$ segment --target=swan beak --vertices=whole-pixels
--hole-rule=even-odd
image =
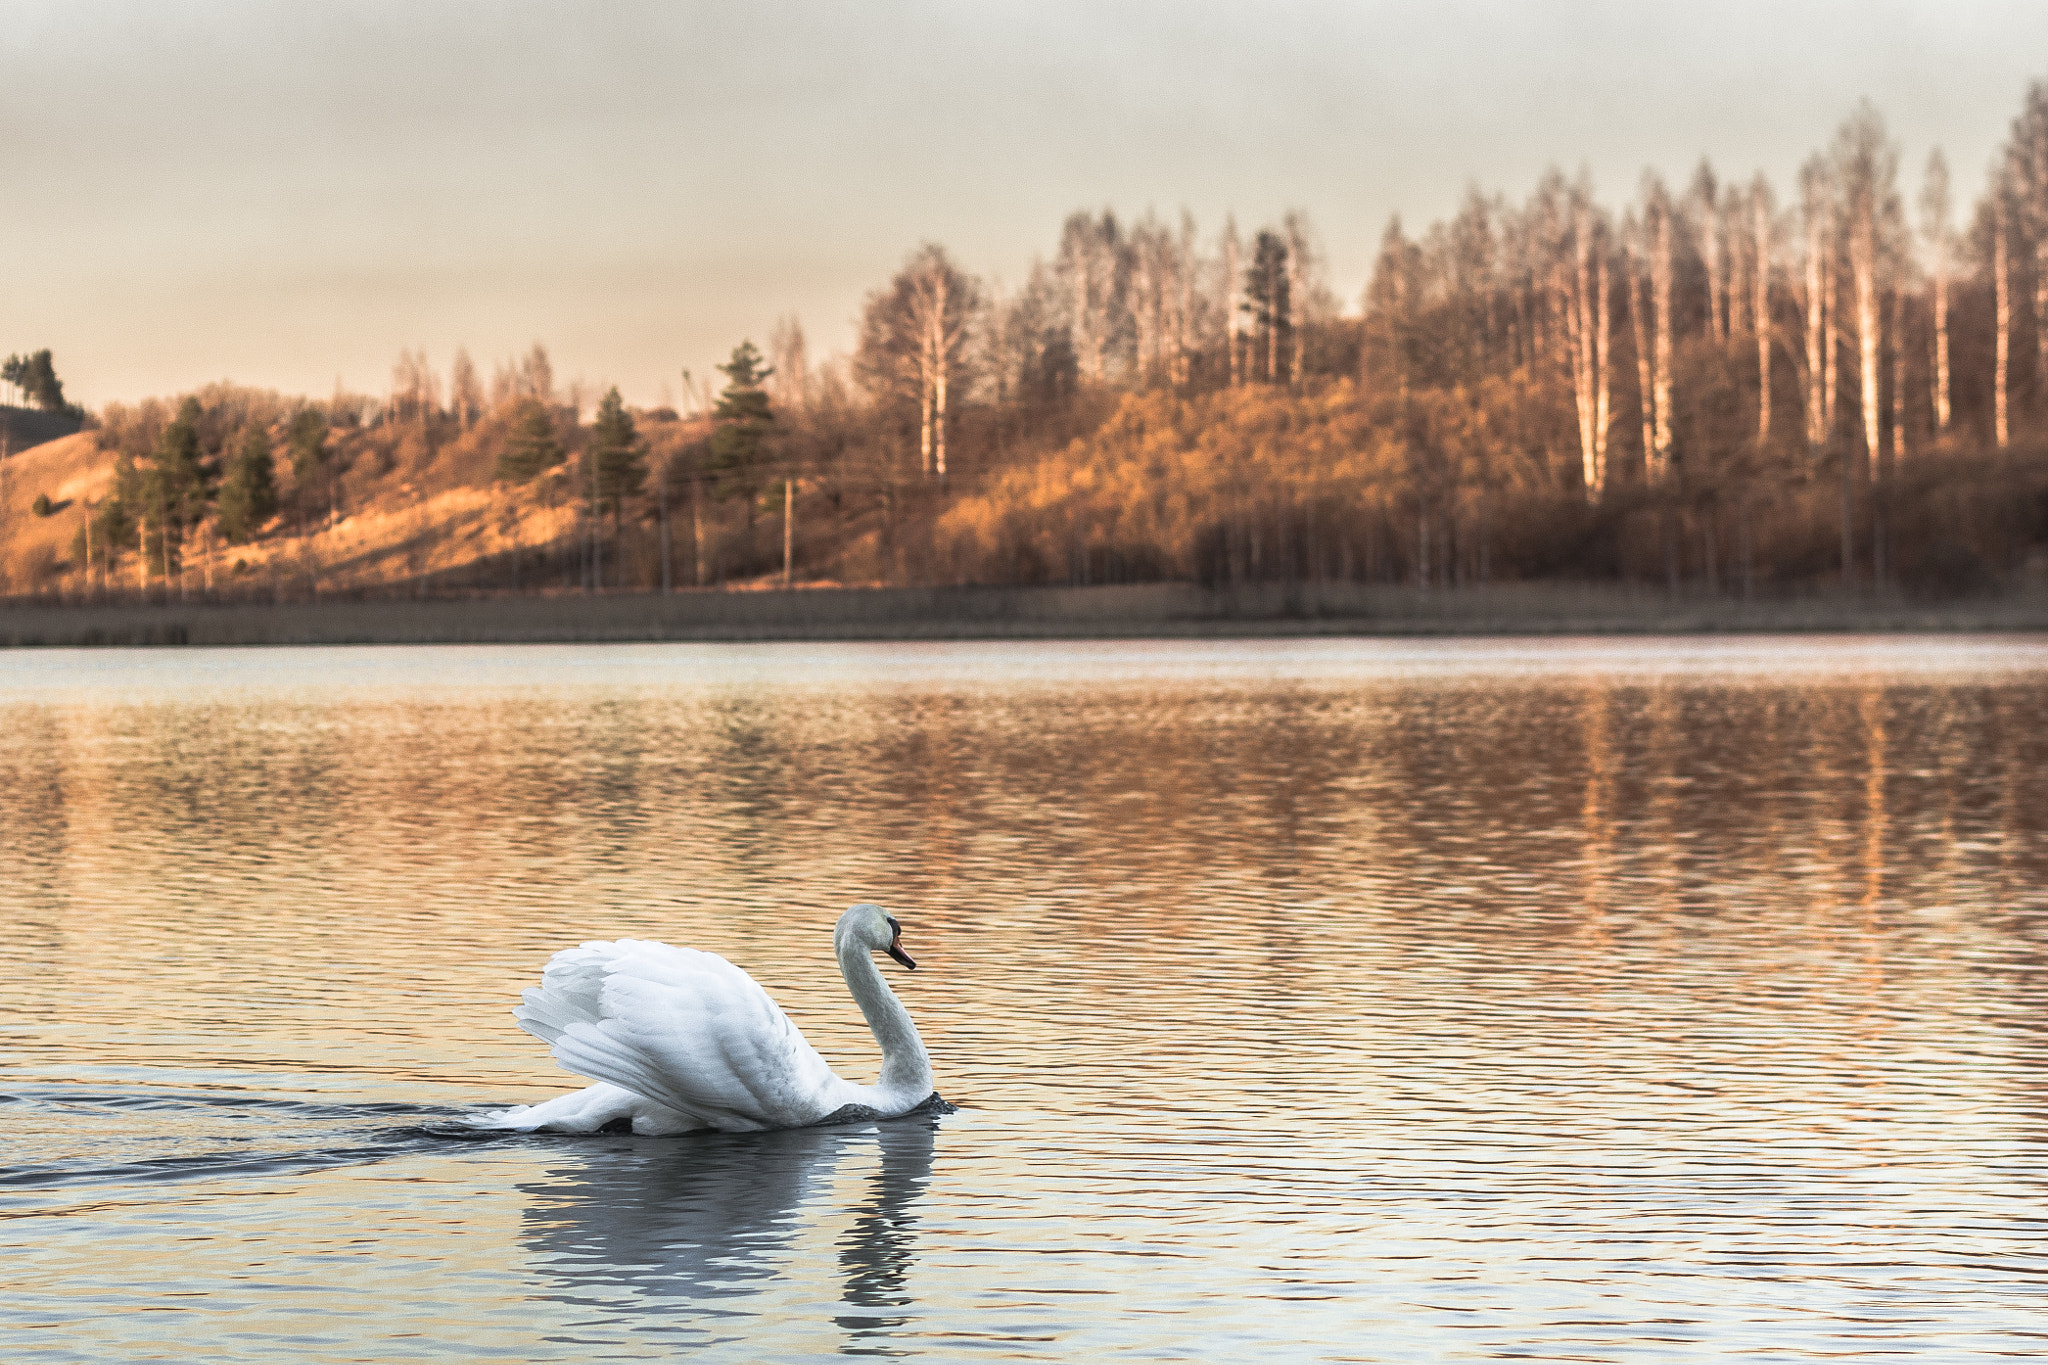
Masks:
[[[888,955],[908,969],[915,970],[917,966],[916,962],[901,948],[900,937],[892,940],[887,950]]]

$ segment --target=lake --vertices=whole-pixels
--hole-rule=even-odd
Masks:
[[[806,1360],[853,1354],[941,1361],[2022,1358],[2048,1351],[2048,642],[2041,637],[751,645],[0,653],[0,1264],[0,1328],[13,1361]],[[758,1136],[453,1138],[455,1115],[578,1087],[508,1013],[553,951],[590,938],[653,937],[722,952],[764,985],[843,1074],[870,1081],[879,1055],[835,972],[832,921],[862,898],[888,906],[921,970],[882,966],[922,1028],[953,1115]]]

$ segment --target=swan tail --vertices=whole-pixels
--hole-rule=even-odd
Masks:
[[[690,1131],[708,1126],[687,1115],[675,1113],[646,1099],[639,1094],[605,1082],[537,1104],[473,1112],[457,1120],[460,1126],[476,1131],[582,1133],[617,1131],[622,1123],[635,1133],[650,1135]]]

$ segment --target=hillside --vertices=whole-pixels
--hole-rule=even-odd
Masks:
[[[105,427],[36,446],[0,462],[0,595],[95,591],[203,592],[239,596],[306,598],[332,593],[575,589],[580,583],[587,546],[583,508],[574,486],[576,426],[563,416],[564,462],[526,484],[507,484],[495,476],[507,424],[502,416],[485,416],[463,431],[449,423],[338,423],[329,428],[323,466],[297,480],[283,436],[282,405],[267,413],[261,395],[213,393],[202,417],[202,448],[218,482],[251,426],[272,433],[279,509],[244,544],[227,543],[215,504],[170,547],[150,528],[146,495],[128,494],[135,507],[109,563],[106,506],[120,497],[122,452],[130,456],[132,486],[154,467],[148,456],[164,425],[164,411],[117,412]],[[600,561],[608,585],[658,571],[659,511],[640,498],[617,523],[604,525]],[[644,436],[644,461],[664,462],[699,428],[677,421],[655,421]],[[692,573],[687,532],[671,553],[678,582]],[[49,499],[47,516],[32,510],[39,494]],[[87,521],[98,526],[87,546]]]
[[[0,461],[0,592],[19,593],[48,582],[63,571],[72,556],[72,541],[84,524],[88,508],[103,499],[113,487],[115,457],[100,448],[93,432],[82,432],[44,443]],[[50,514],[38,517],[32,510],[37,495],[49,497]]]

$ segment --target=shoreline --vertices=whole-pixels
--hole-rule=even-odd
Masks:
[[[0,604],[0,648],[185,647],[375,644],[590,643],[677,641],[923,640],[1356,636],[1640,635],[1722,633],[1923,633],[2048,631],[2048,590],[1930,603],[1884,598],[1824,596],[1751,601],[1712,597],[1685,598],[1613,587],[1525,584],[1428,590],[1349,584],[1266,585],[1215,591],[1184,583],[1076,588],[910,588],[751,590],[581,596],[342,600],[288,603]]]

